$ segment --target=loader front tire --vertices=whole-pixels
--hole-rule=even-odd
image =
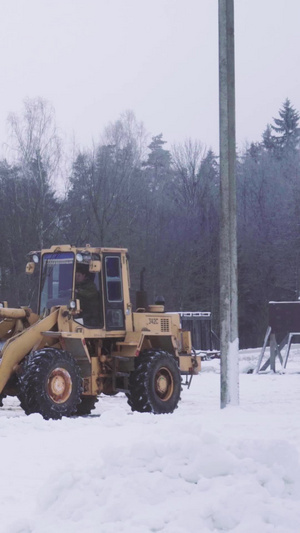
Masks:
[[[26,414],[39,413],[46,419],[59,419],[63,416],[70,416],[76,413],[78,404],[80,403],[80,396],[82,389],[82,380],[80,374],[80,370],[75,360],[68,352],[52,348],[44,348],[44,349],[30,353],[23,363],[19,377],[19,397],[21,405]]]
[[[146,350],[135,360],[135,370],[130,374],[129,383],[129,391],[127,394],[127,398],[132,411],[147,412],[151,412],[156,414],[171,413],[177,408],[180,400],[181,384],[181,378],[178,365],[174,357],[169,353],[162,351],[150,351]]]

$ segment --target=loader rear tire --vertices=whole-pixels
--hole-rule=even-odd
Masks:
[[[75,360],[68,352],[52,348],[43,348],[45,349],[30,353],[23,363],[19,377],[19,397],[21,405],[27,415],[34,413],[40,413],[44,419],[59,419],[63,416],[70,416],[76,413],[78,404],[80,403],[80,395],[82,391],[82,380],[80,374],[80,370]]]
[[[82,416],[87,415],[89,415],[94,408],[95,410],[95,406],[98,401],[98,397],[96,396],[82,396],[81,398],[81,402],[77,406],[76,415]]]
[[[174,357],[169,353],[162,351],[149,351],[145,350],[135,361],[135,370],[130,374],[129,383],[129,391],[127,394],[128,403],[133,411],[146,412],[151,412],[156,414],[171,413],[177,408],[180,400],[181,384],[181,377],[178,365]]]

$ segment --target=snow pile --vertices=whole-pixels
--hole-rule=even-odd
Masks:
[[[250,351],[241,352],[240,406],[219,410],[219,361],[206,361],[202,374],[194,378],[190,390],[184,390],[179,408],[171,415],[132,414],[123,395],[101,398],[94,416],[45,422],[40,415],[25,416],[15,399],[8,399],[0,413],[0,439],[2,462],[1,468],[0,533],[120,533],[175,533],[231,531],[237,533],[299,532],[300,519],[300,422],[298,414],[300,398],[300,356],[296,351],[291,367],[284,375],[274,374],[253,375],[245,373],[244,368],[251,363]],[[252,352],[252,363],[257,361],[257,353]]]

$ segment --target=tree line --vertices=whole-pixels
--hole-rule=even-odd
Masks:
[[[87,243],[96,246],[128,247],[131,260],[132,298],[134,302],[134,290],[139,289],[141,271],[145,268],[144,279],[150,303],[160,296],[165,297],[167,311],[212,311],[214,328],[218,332],[219,308],[219,225],[219,157],[200,142],[189,139],[168,149],[161,133],[149,138],[142,123],[138,122],[133,112],[126,112],[115,122],[106,127],[99,142],[86,149],[75,149],[67,162],[69,166],[65,190],[61,186],[63,147],[55,122],[55,112],[48,102],[38,98],[25,100],[23,115],[11,114],[8,119],[10,130],[8,157],[0,161],[0,197],[2,237],[0,244],[0,277],[1,299],[8,300],[10,305],[36,305],[36,289],[24,272],[27,252],[54,244],[65,243],[81,246]],[[251,143],[237,155],[239,302],[240,346],[247,347],[261,345],[268,322],[268,300],[296,300],[300,293],[299,231],[300,217],[300,203],[299,114],[288,99],[263,133],[261,142]]]

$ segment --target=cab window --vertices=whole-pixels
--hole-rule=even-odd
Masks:
[[[122,290],[121,269],[120,258],[118,257],[107,256],[105,259],[106,273],[107,297],[108,302],[121,302],[123,299]]]

